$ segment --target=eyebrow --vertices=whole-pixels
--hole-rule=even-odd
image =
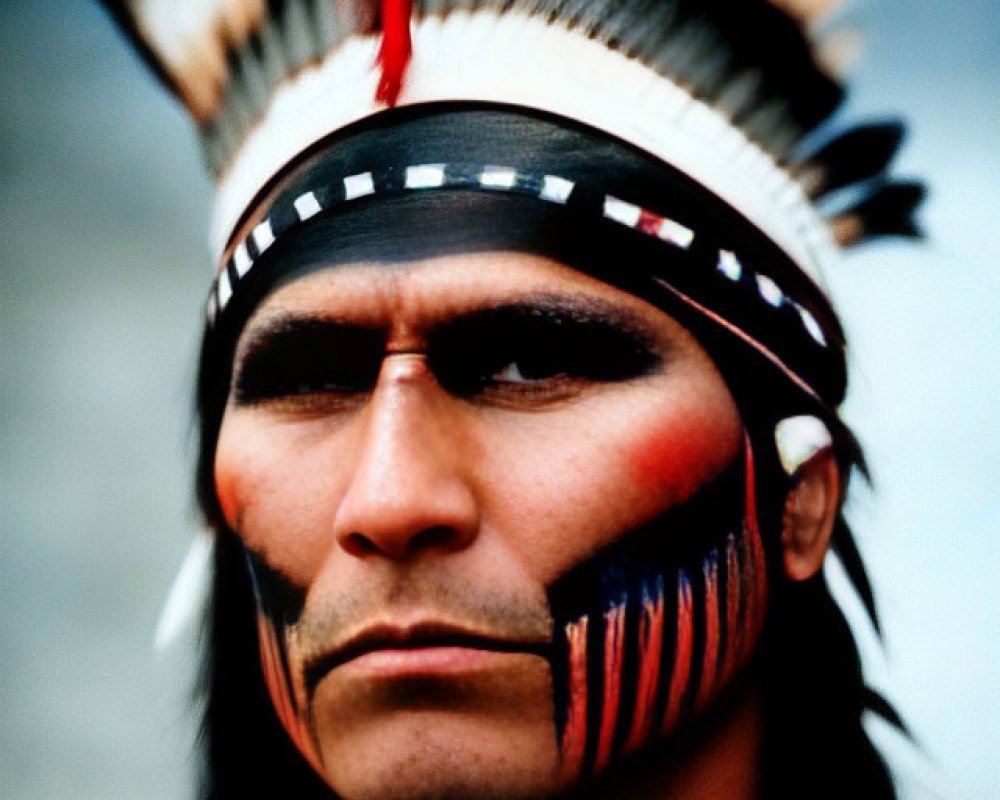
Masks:
[[[499,302],[474,306],[448,315],[426,326],[425,334],[429,339],[452,327],[526,319],[550,320],[553,324],[572,323],[583,326],[600,326],[617,329],[643,340],[654,339],[650,324],[636,312],[609,301],[581,294],[539,293]],[[307,312],[282,312],[256,325],[237,351],[237,362],[254,350],[292,338],[307,337],[335,338],[342,334],[386,339],[387,325],[359,321],[349,316]]]
[[[505,333],[524,335],[562,330],[593,341],[598,346],[612,338],[627,343],[633,351],[651,351],[654,338],[651,324],[637,313],[618,304],[586,295],[543,293],[467,308],[430,322],[424,331],[428,350],[441,349],[445,341],[459,342],[470,348],[502,339]],[[293,311],[279,313],[255,326],[239,347],[233,368],[233,388],[238,395],[253,393],[247,384],[264,365],[309,358],[312,353],[340,353],[355,360],[359,366],[375,370],[387,352],[388,325],[358,320],[349,316]]]

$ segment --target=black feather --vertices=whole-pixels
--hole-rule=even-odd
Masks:
[[[897,153],[905,135],[905,128],[900,120],[857,126],[831,140],[813,155],[805,159],[809,169],[818,168],[822,171],[822,177],[815,193],[815,197],[821,197],[846,186],[867,180],[879,175],[887,168]]]
[[[927,194],[923,183],[914,181],[882,182],[862,200],[838,216],[843,217],[856,217],[862,224],[861,241],[883,236],[901,236],[913,238],[922,238],[923,233],[915,218],[915,213]]]

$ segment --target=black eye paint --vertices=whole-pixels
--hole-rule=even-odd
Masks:
[[[429,336],[428,359],[430,368],[442,386],[454,395],[472,398],[499,390],[519,391],[529,386],[559,381],[606,383],[630,380],[651,374],[661,368],[664,356],[640,320],[613,305],[584,298],[549,297],[545,296],[477,311],[436,327]]]
[[[232,389],[233,398],[237,404],[246,405],[280,399],[320,393],[347,396],[368,393],[375,385],[385,348],[385,337],[380,331],[314,317],[295,317],[275,321],[252,333],[235,368]]]

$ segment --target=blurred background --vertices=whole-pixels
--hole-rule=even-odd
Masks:
[[[191,710],[196,633],[161,654],[151,646],[159,612],[198,524],[190,489],[194,449],[191,401],[202,306],[211,270],[205,242],[210,196],[192,129],[180,109],[154,83],[94,3],[77,0],[1,0],[0,5],[0,681],[0,798],[175,799],[192,797],[196,717]],[[1000,156],[1000,4],[992,0],[869,2],[849,4],[844,17],[865,32],[866,44],[842,118],[854,120],[901,113],[912,125],[899,172],[925,178],[933,191],[922,217],[929,235],[925,244],[882,243],[850,256],[829,279],[853,345],[852,390],[845,414],[860,434],[874,468],[875,490],[856,489],[849,510],[873,579],[885,629],[882,644],[862,620],[856,626],[870,680],[896,703],[920,747],[905,747],[881,725],[871,727],[895,764],[945,797],[967,800],[1000,796],[1000,587],[1000,492],[1000,428],[996,408],[1000,390],[1000,271],[997,267]],[[856,620],[858,603],[848,593],[842,601]]]

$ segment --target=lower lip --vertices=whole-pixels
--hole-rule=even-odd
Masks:
[[[503,652],[460,646],[432,646],[415,648],[383,649],[366,652],[341,666],[342,670],[357,673],[373,678],[391,678],[449,676],[472,673],[496,668],[513,657],[526,655],[522,653]]]

